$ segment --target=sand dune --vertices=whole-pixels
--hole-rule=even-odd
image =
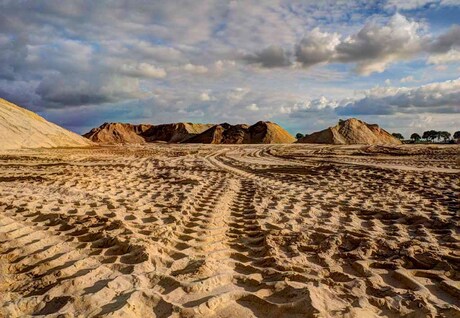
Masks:
[[[4,152],[0,157],[0,317],[44,316],[57,317],[450,317],[460,316],[458,205],[460,170],[456,162],[460,147],[408,147],[292,145],[155,145],[136,147],[117,147],[15,151]]]
[[[36,148],[65,147],[84,147],[91,146],[92,142],[76,134],[47,121],[43,118],[36,114],[0,98],[0,150],[5,149]]]
[[[376,124],[368,124],[360,120],[353,118],[345,120],[340,120],[338,124],[321,131],[310,134],[298,140],[298,143],[306,143],[329,144],[341,145],[354,144],[377,145],[400,145],[402,142],[380,127]]]

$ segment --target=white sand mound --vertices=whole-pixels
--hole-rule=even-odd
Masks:
[[[36,114],[0,98],[0,149],[42,148],[61,147],[83,147],[92,145],[93,143],[86,139],[76,134],[47,121],[43,118]]]

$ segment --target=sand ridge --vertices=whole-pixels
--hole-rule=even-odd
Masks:
[[[119,317],[134,316],[157,317],[317,317],[430,316],[453,317],[460,315],[458,211],[459,169],[455,162],[460,147],[394,147],[291,145],[150,145],[135,147],[103,147],[92,149],[66,149],[5,152],[0,155],[0,272],[0,316],[48,316]]]

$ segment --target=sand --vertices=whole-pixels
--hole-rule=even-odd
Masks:
[[[0,159],[0,317],[46,316],[51,317],[438,317],[456,317],[460,316],[459,227],[459,185],[458,146],[400,146],[396,147],[296,145],[169,145],[155,144],[135,147],[105,147],[81,149],[18,150],[1,153]]]
[[[106,123],[96,128],[94,128],[83,136],[94,142],[105,145],[122,144],[141,144],[147,142],[163,142],[178,143],[201,133],[212,126],[211,124],[176,123],[156,125],[144,124],[134,125],[127,123]]]
[[[260,121],[252,125],[242,124],[233,125],[226,123],[217,124],[197,135],[182,141],[185,143],[216,144],[284,144],[293,143],[296,139],[292,136],[282,127],[275,123],[267,121]]]
[[[87,139],[46,120],[37,114],[0,98],[0,150],[9,149],[34,148],[71,147],[86,147],[95,145]]]
[[[365,145],[400,145],[402,144],[401,140],[397,139],[388,132],[376,124],[369,124],[355,118],[352,118],[344,120],[339,120],[338,124],[321,131],[312,133],[301,138],[296,142],[301,143],[327,144],[344,145],[362,144]]]

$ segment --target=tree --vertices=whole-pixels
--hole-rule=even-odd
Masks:
[[[413,133],[410,137],[410,139],[414,141],[414,142],[418,142],[421,138],[421,136],[419,134],[415,133]]]
[[[392,136],[398,139],[403,140],[404,138],[402,134],[398,133],[392,133]]]
[[[301,133],[297,133],[296,135],[296,139],[300,139],[304,137],[305,136]]]
[[[438,136],[438,132],[434,130],[429,130],[431,131],[425,131],[422,136],[423,139],[430,141],[434,141]]]
[[[439,138],[443,138],[444,142],[448,142],[450,140],[451,134],[449,132],[445,131],[440,131],[439,134],[438,140]]]
[[[440,140],[442,136],[441,135],[442,132],[440,131],[436,131],[436,137],[438,140],[439,141]]]
[[[460,139],[460,131],[456,131],[453,136],[454,139]]]

